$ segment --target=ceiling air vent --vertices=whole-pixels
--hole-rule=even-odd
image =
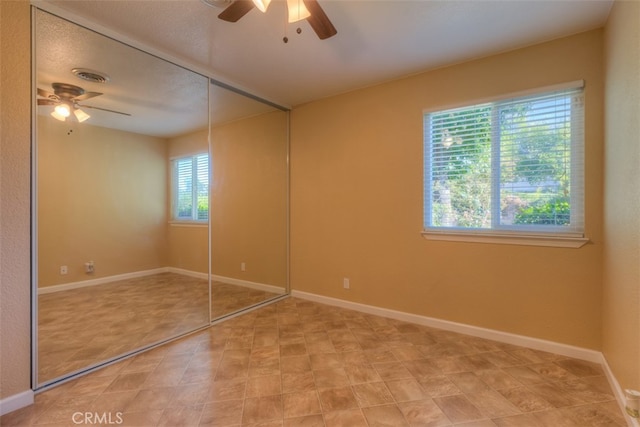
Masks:
[[[93,70],[81,68],[75,68],[71,70],[74,75],[83,80],[95,83],[99,83],[103,84],[108,82],[110,80],[109,76],[103,73]]]

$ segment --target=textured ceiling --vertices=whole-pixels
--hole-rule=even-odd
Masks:
[[[285,106],[294,106],[325,97],[432,69],[521,47],[601,27],[605,22],[613,0],[530,1],[526,0],[421,1],[385,0],[320,0],[321,5],[338,30],[338,34],[326,40],[319,40],[306,21],[295,24],[286,24],[286,4],[282,1],[274,0],[266,14],[254,9],[236,23],[229,23],[216,18],[222,9],[209,6],[198,0],[163,0],[153,1],[119,0],[63,1],[46,0],[33,3],[70,19],[166,57],[209,76]],[[100,51],[84,50],[76,53],[75,66],[100,68]],[[166,91],[167,100],[179,103],[180,93],[187,95],[184,88],[157,87],[153,90]],[[139,79],[146,71],[138,69],[138,75],[132,74],[131,79]],[[126,60],[118,65],[117,70],[126,68]],[[281,39],[286,35],[290,40],[285,44]],[[295,34],[299,26],[302,34]]]

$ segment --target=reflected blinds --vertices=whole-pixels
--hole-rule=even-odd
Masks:
[[[179,220],[206,221],[208,217],[209,169],[208,154],[200,154],[193,156],[185,157],[173,160],[173,220]]]

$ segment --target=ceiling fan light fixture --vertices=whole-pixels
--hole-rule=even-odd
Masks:
[[[51,114],[51,116],[60,121],[66,121],[66,117],[59,114],[54,110]]]
[[[70,110],[68,105],[66,104],[58,104],[53,110],[52,116],[61,121],[64,121],[70,114],[71,116],[71,110]]]
[[[85,121],[91,117],[91,116],[82,110],[78,108],[77,107],[74,111],[74,114],[77,120],[81,123]]]
[[[311,16],[310,12],[306,7],[303,0],[287,0],[288,10],[288,22],[293,23],[307,18]]]
[[[252,0],[254,4],[261,12],[265,13],[271,2],[271,0]]]

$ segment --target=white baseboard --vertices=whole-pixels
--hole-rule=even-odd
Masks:
[[[194,271],[179,268],[173,267],[167,267],[167,271],[173,273],[206,280],[208,275],[205,271],[205,273]]]
[[[34,403],[34,392],[31,390],[29,390],[24,392],[16,394],[0,400],[0,416],[1,416],[14,411],[30,405]]]
[[[156,269],[146,270],[104,277],[100,278],[38,288],[38,295],[46,294],[74,289],[111,283],[116,281],[132,279],[169,272],[202,279],[207,279],[207,273],[198,272],[175,267],[162,267]],[[272,293],[280,294],[285,293],[285,288],[223,276],[217,275],[211,275],[211,279],[216,281],[245,287]]]
[[[147,276],[168,272],[170,268],[166,267],[154,269],[139,271],[110,276],[103,277],[95,279],[86,280],[64,284],[57,285],[38,288],[38,293],[39,295],[63,291],[80,288],[105,284],[121,280],[125,280]]]
[[[505,332],[444,320],[373,306],[338,299],[300,291],[292,290],[291,295],[295,297],[366,313],[450,331],[510,344],[517,345],[596,363],[601,363],[602,354],[597,351],[550,341]]]
[[[254,282],[228,277],[217,275],[212,275],[211,277],[213,281],[236,285],[272,293],[278,294],[282,294],[286,292],[285,288],[272,285],[265,284]]]
[[[610,368],[605,356],[601,353],[601,359],[600,363],[604,371],[608,381],[614,393],[619,406],[621,410],[626,415],[626,420],[629,427],[640,427],[640,420],[631,417],[627,415],[625,407],[626,401],[626,397],[624,392],[621,387]]]

